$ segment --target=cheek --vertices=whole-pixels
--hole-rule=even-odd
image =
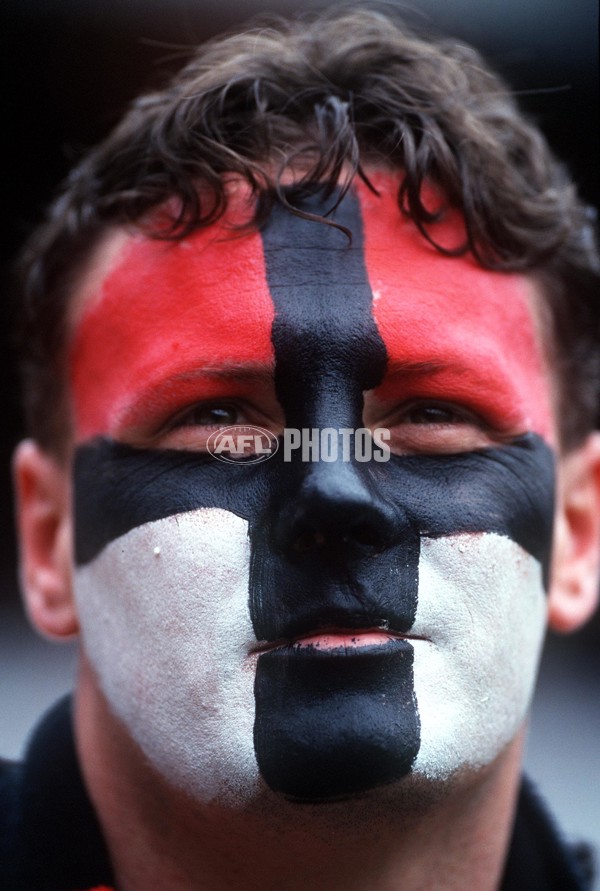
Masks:
[[[248,551],[247,522],[221,509],[204,509],[166,518],[137,527],[106,546],[92,562],[76,571],[75,585],[84,645],[103,691],[112,708],[156,769],[173,784],[205,800],[229,794],[225,789],[246,789],[257,776],[252,740],[254,716],[254,667],[247,656],[254,638],[248,612]]]
[[[415,690],[421,721],[421,748],[413,770],[433,778],[445,778],[460,766],[479,767],[492,761],[517,732],[526,714],[533,691],[545,626],[547,602],[544,591],[540,563],[506,536],[484,533],[423,540],[419,574],[419,600],[413,632],[429,639],[415,642]]]

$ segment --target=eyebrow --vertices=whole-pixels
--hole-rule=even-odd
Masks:
[[[420,375],[431,374],[450,369],[464,371],[465,367],[456,362],[422,361],[416,361],[392,359],[388,361],[386,368],[385,377],[390,378],[399,377],[409,375]]]
[[[171,373],[165,372],[164,376],[158,376],[145,381],[144,386],[137,390],[129,393],[129,398],[121,407],[118,413],[119,423],[130,423],[138,417],[140,404],[151,404],[169,397],[172,391],[177,389],[177,385],[186,384],[192,385],[203,380],[256,383],[261,385],[270,384],[273,379],[274,363],[262,362],[231,362],[224,366],[200,366]]]
[[[207,377],[218,379],[250,379],[263,380],[267,378],[272,378],[274,370],[274,363],[256,362],[245,363],[233,362],[228,362],[224,365],[214,366],[199,366],[195,368],[166,375],[164,379],[154,383],[158,385],[184,381],[193,381],[200,378]]]
[[[232,361],[224,365],[214,366],[204,366],[200,365],[185,370],[160,373],[146,381],[143,386],[132,394],[132,398],[129,404],[130,407],[144,400],[151,400],[167,396],[179,386],[187,384],[192,386],[203,381],[238,383],[246,383],[260,385],[270,384],[273,380],[274,368],[274,363],[260,362],[238,362]]]

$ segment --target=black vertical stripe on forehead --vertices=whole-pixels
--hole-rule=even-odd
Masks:
[[[372,313],[372,294],[365,265],[363,227],[359,199],[353,191],[345,195],[331,219],[351,232],[352,241],[339,229],[294,215],[277,204],[261,233],[268,286],[275,309],[272,336],[275,355],[275,386],[289,427],[362,426],[362,393],[380,384],[385,371],[387,354]],[[314,214],[325,215],[334,198],[324,202],[321,191],[303,198],[300,209]]]

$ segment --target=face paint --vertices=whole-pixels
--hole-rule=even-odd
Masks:
[[[97,294],[78,325],[71,356],[72,382],[77,439],[81,441],[99,434],[119,438],[164,419],[200,399],[238,397],[257,391],[257,379],[272,374],[273,352],[270,336],[274,310],[265,279],[261,245],[258,236],[241,238],[227,226],[243,221],[242,209],[236,201],[232,218],[176,245],[133,236],[118,259],[118,267],[104,284],[100,298]]]
[[[360,185],[362,213],[367,220],[364,243],[365,260],[373,296],[373,313],[388,352],[388,373],[378,389],[379,398],[394,403],[400,394],[403,399],[420,398],[451,400],[472,410],[499,430],[534,431],[553,442],[549,384],[533,329],[527,283],[519,276],[483,270],[469,257],[458,260],[444,256],[425,242],[414,227],[396,212],[394,198],[385,180],[374,177],[374,184],[387,192],[382,200]],[[434,227],[434,238],[444,246],[463,242],[461,218],[451,213],[447,221]],[[397,299],[400,286],[403,299]]]
[[[255,643],[247,607],[248,545],[247,522],[226,510],[214,509],[181,513],[139,525],[103,549],[96,559],[77,570],[76,586],[85,647],[98,672],[106,698],[152,764],[169,782],[200,800],[239,803],[249,796],[259,780],[252,742],[254,669],[247,655]]]
[[[246,801],[266,785],[290,798],[314,802],[342,798],[400,780],[409,773],[437,781],[492,760],[517,731],[527,709],[544,623],[543,572],[548,566],[552,516],[552,457],[543,437],[549,435],[549,399],[521,278],[484,272],[467,260],[438,258],[386,198],[371,198],[362,187],[342,201],[335,220],[353,231],[352,246],[338,230],[297,218],[277,206],[263,232],[225,240],[222,227],[201,232],[177,246],[135,239],[79,325],[73,351],[74,400],[81,444],[76,458],[76,586],[85,646],[110,704],[159,771],[200,800]],[[289,427],[362,427],[364,391],[386,410],[408,398],[444,399],[465,405],[499,433],[534,431],[505,445],[458,454],[393,455],[387,464],[283,462],[282,450],[264,464],[225,465],[198,451],[139,448],[133,435],[192,402],[250,392],[257,382],[248,369],[267,366],[274,355],[274,391]],[[307,200],[307,210],[322,211],[318,193]]]

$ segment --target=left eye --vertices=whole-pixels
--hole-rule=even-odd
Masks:
[[[389,446],[392,452],[398,454],[444,454],[465,452],[493,445],[497,439],[483,419],[465,407],[448,403],[415,400],[400,407],[379,426],[388,428],[390,433]]]
[[[460,424],[473,423],[473,419],[466,416],[453,407],[433,404],[415,404],[407,408],[402,414],[400,422],[410,424],[437,425]]]

